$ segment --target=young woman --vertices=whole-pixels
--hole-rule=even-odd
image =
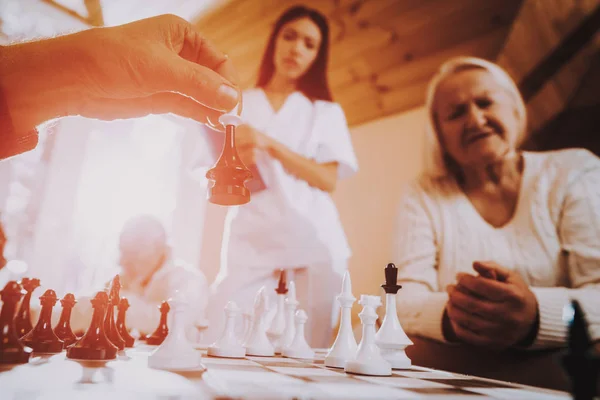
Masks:
[[[223,308],[230,299],[245,309],[250,309],[257,290],[265,284],[273,297],[279,269],[286,269],[288,278],[295,281],[300,306],[310,316],[305,330],[309,343],[315,347],[326,347],[331,344],[333,324],[337,313],[333,313],[335,296],[340,290],[341,279],[351,252],[335,206],[330,196],[338,181],[355,173],[358,167],[344,114],[340,106],[332,101],[326,74],[329,44],[329,29],[326,19],[317,11],[299,6],[284,11],[274,26],[261,63],[257,87],[244,92],[242,117],[245,123],[236,129],[236,143],[240,156],[246,165],[255,166],[266,189],[252,193],[252,202],[228,211],[222,248],[221,269],[211,289],[208,341],[218,338],[223,326]]]

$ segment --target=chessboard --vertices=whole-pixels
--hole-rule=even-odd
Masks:
[[[148,368],[147,358],[157,347],[139,344],[121,354],[117,360],[100,364],[79,362],[67,359],[64,352],[46,357],[34,355],[28,364],[0,368],[0,397],[4,400],[29,400],[46,398],[77,399],[181,399],[333,399],[475,399],[480,398],[509,399],[571,399],[568,393],[554,391],[414,366],[407,370],[395,370],[390,377],[363,376],[347,374],[341,369],[324,367],[325,350],[317,349],[315,359],[310,361],[278,357],[246,357],[242,359],[232,359],[208,357],[205,350],[200,350],[206,371],[167,371]]]

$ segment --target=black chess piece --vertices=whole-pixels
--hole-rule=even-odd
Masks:
[[[235,144],[235,125],[226,125],[225,130],[225,140],[222,152],[215,166],[205,174],[211,184],[208,190],[208,198],[211,203],[222,205],[241,205],[250,202],[250,191],[244,184],[252,178],[252,174],[240,159]]]
[[[164,340],[168,334],[167,317],[170,307],[167,301],[163,301],[160,307],[161,316],[159,324],[155,331],[146,339],[146,343],[150,345],[160,345]]]
[[[568,333],[568,343],[567,352],[562,359],[563,365],[570,378],[572,395],[575,400],[590,400],[594,399],[597,389],[597,380],[600,369],[600,359],[594,351],[589,333],[588,332],[587,323],[582,308],[575,299],[571,303],[573,310],[573,318],[569,324]]]
[[[26,292],[23,289],[20,284],[15,281],[8,282],[0,293],[2,304],[2,308],[0,312],[0,364],[20,364],[28,362],[32,352],[31,348],[23,345],[20,341],[16,330],[14,316],[18,303]]]
[[[282,270],[281,268],[279,278],[278,285],[275,291],[278,294],[286,294],[288,291],[287,283],[286,278],[286,272],[283,268]]]
[[[64,342],[64,347],[65,349],[69,346],[77,341],[78,339],[71,329],[70,320],[72,309],[75,306],[76,302],[74,295],[70,293],[68,293],[60,300],[62,308],[61,314],[58,322],[54,329],[56,336]]]
[[[108,296],[106,292],[101,291],[96,294],[94,298],[90,300],[94,309],[91,323],[88,329],[81,339],[74,344],[67,348],[67,358],[79,360],[111,360],[116,358],[118,349],[108,338],[104,330],[104,319],[108,305]]]
[[[36,278],[22,278],[20,284],[26,293],[21,303],[15,319],[15,326],[17,331],[17,335],[21,338],[33,329],[30,312],[30,302],[33,291],[40,286],[40,280]]]
[[[385,284],[381,285],[385,292],[391,294],[397,294],[398,290],[403,286],[397,284],[397,278],[398,270],[394,263],[388,263],[385,269]]]
[[[119,350],[123,350],[125,347],[125,342],[119,333],[116,326],[115,321],[114,309],[119,305],[121,284],[119,275],[116,275],[113,279],[110,289],[108,307],[105,319],[105,331],[108,338]]]
[[[128,299],[124,297],[120,299],[118,307],[118,312],[116,324],[117,330],[125,342],[125,347],[133,347],[135,342],[135,338],[130,335],[125,322],[126,316],[126,312],[130,305],[129,304]]]
[[[63,350],[64,342],[57,337],[52,328],[51,323],[52,310],[58,299],[54,290],[49,289],[40,297],[41,309],[39,318],[34,328],[21,339],[22,343],[32,348],[34,352],[41,353],[59,353]]]

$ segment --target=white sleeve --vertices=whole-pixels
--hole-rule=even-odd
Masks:
[[[557,227],[563,251],[567,259],[567,272],[571,287],[531,288],[537,297],[540,314],[540,327],[533,348],[552,347],[562,346],[566,343],[567,331],[563,316],[563,308],[570,300],[576,300],[580,303],[588,323],[588,327],[592,340],[600,340],[600,269],[600,160],[577,173],[575,181],[570,183],[562,205],[561,216]]]
[[[436,266],[437,250],[432,219],[428,212],[425,204],[426,200],[422,189],[414,184],[406,188],[400,204],[395,226],[394,261],[398,268],[398,282],[402,287],[397,295],[397,303],[398,315],[405,330],[409,334],[425,337],[440,341],[445,341],[442,331],[442,318],[448,298],[447,294],[438,284],[438,278]]]
[[[318,104],[324,106],[317,109],[320,109],[317,121],[319,131],[317,152],[315,158],[318,163],[338,162],[338,179],[343,179],[349,177],[358,171],[358,162],[353,148],[350,134],[345,115],[340,105],[336,103],[328,103],[324,102]]]

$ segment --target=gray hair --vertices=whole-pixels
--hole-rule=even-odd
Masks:
[[[518,144],[524,139],[527,121],[525,104],[517,86],[514,81],[505,70],[496,64],[483,59],[472,57],[455,57],[442,64],[435,76],[434,76],[427,87],[425,108],[427,113],[427,118],[425,132],[425,141],[424,168],[422,176],[432,178],[447,176],[452,174],[448,167],[444,152],[439,140],[439,133],[437,130],[433,106],[434,99],[439,85],[448,77],[458,72],[470,69],[482,69],[488,72],[514,99],[518,117],[521,122]]]

